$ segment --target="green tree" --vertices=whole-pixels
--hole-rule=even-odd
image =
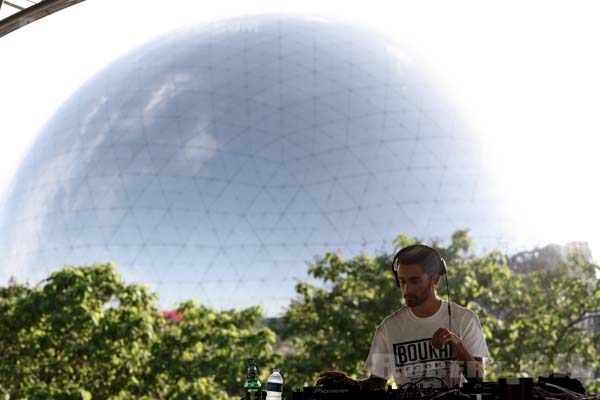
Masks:
[[[199,377],[211,375],[210,381],[203,382],[204,387],[211,384],[224,391],[209,398],[215,399],[240,396],[245,378],[247,357],[256,357],[264,380],[270,372],[269,368],[280,364],[281,357],[273,351],[272,346],[275,341],[275,334],[269,329],[260,325],[262,310],[258,307],[251,307],[240,311],[232,310],[219,312],[207,307],[197,305],[192,302],[184,302],[175,311],[183,316],[182,321],[166,323],[159,340],[154,345],[149,378],[145,381],[150,388],[159,387],[160,394],[166,398],[179,398],[179,393],[191,393],[195,391],[179,387],[184,382],[194,382]]]
[[[579,365],[594,371],[600,368],[599,335],[584,326],[584,322],[600,312],[600,282],[595,275],[599,268],[580,256],[571,256],[556,268],[546,268],[527,274],[514,273],[507,265],[507,257],[495,251],[482,256],[475,256],[471,251],[473,245],[469,239],[466,231],[458,231],[453,235],[450,247],[438,249],[448,261],[451,268],[449,279],[452,300],[475,311],[480,317],[495,367],[488,369],[488,379],[494,379],[500,376],[538,376],[553,371],[581,373],[572,367]],[[592,389],[598,388],[598,382],[589,382]]]
[[[540,372],[565,369],[563,361],[557,354],[579,354],[579,363],[591,368],[599,368],[598,336],[583,328],[581,322],[600,311],[600,285],[595,276],[596,266],[590,264],[580,257],[570,259],[557,269],[545,270],[526,275],[516,274],[509,269],[506,256],[496,251],[481,255],[476,255],[466,229],[453,233],[449,245],[432,244],[444,256],[449,266],[450,300],[473,310],[479,315],[494,364],[488,371],[487,379],[495,379],[500,376],[531,375]],[[390,269],[392,254],[370,257],[362,255],[346,261],[336,254],[329,253],[309,268],[309,274],[323,283],[319,285],[299,283],[296,288],[298,298],[292,302],[284,318],[286,324],[280,335],[292,346],[293,351],[286,356],[285,364],[290,376],[288,389],[314,383],[319,372],[331,369],[341,370],[354,377],[364,376],[362,365],[368,353],[374,331],[383,318],[401,306],[401,294],[396,286]],[[398,248],[414,243],[414,239],[401,234],[393,244]],[[445,285],[443,280],[438,287],[440,295],[445,296]]]
[[[112,264],[77,268],[69,267],[55,272],[39,286],[31,288],[14,284],[0,290],[0,393],[9,394],[11,399],[176,399],[221,400],[241,394],[246,358],[255,355],[264,366],[263,375],[268,375],[267,366],[278,362],[277,354],[272,352],[271,345],[275,340],[274,333],[267,328],[259,326],[261,310],[255,307],[239,311],[220,312],[185,302],[176,310],[184,316],[180,322],[166,321],[154,304],[156,296],[143,286],[124,284]]]
[[[401,297],[393,280],[389,267],[389,257],[385,256],[377,257],[361,256],[348,260],[342,259],[339,255],[328,253],[314,265],[309,267],[309,274],[323,281],[324,285],[320,287],[307,283],[300,283],[295,287],[300,299],[292,302],[284,317],[285,328],[281,336],[290,342],[293,350],[285,360],[287,374],[286,387],[287,391],[314,383],[319,373],[326,369],[335,369],[344,371],[353,376],[359,375],[370,346],[374,329],[387,314],[401,306]]]
[[[150,356],[148,343],[155,337],[159,322],[152,306],[154,296],[141,286],[123,285],[111,264],[85,268],[66,268],[52,274],[41,287],[26,289],[21,288],[6,300],[6,308],[0,317],[1,334],[0,347],[0,377],[13,398],[20,398],[50,395],[57,398],[82,398],[93,392],[94,398],[107,399],[122,390],[135,392]]]

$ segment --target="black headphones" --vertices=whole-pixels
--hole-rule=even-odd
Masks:
[[[434,254],[439,261],[438,271],[438,275],[442,276],[447,274],[448,272],[447,266],[445,261],[438,251],[431,247],[421,244],[415,244],[406,247],[397,252],[392,262],[392,268],[397,286],[400,287],[400,283],[397,272],[398,272],[399,262],[400,257],[412,251],[419,249],[425,250]]]

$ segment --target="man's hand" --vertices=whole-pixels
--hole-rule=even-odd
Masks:
[[[460,338],[455,334],[444,328],[439,328],[432,337],[431,344],[434,349],[437,349],[446,345],[447,343],[451,345],[458,361],[461,362],[461,368],[468,381],[480,382],[483,380],[484,372],[483,361],[481,357],[475,358],[465,349]]]
[[[457,345],[462,344],[461,339],[457,335],[445,328],[439,328],[432,337],[431,344],[434,349],[440,348],[450,343],[453,347]]]
[[[343,373],[338,371],[328,371],[320,374],[317,381],[317,385],[322,385],[326,387],[337,388],[346,388],[354,390],[360,390],[360,384],[355,380],[347,376]]]

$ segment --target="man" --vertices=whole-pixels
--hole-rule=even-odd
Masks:
[[[389,378],[393,375],[397,386],[413,383],[423,387],[440,387],[461,385],[465,379],[479,381],[483,379],[483,360],[489,360],[488,350],[478,317],[471,311],[454,303],[449,303],[438,298],[435,291],[441,276],[447,273],[445,262],[436,250],[428,246],[419,244],[405,247],[394,257],[393,266],[397,285],[401,288],[405,301],[405,306],[384,319],[376,330],[368,357],[364,368],[371,372],[370,378],[362,380],[353,380],[341,372],[333,371],[322,373],[317,383],[327,386],[348,387],[358,390],[384,389]]]

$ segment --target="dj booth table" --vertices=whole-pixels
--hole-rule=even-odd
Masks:
[[[350,389],[330,388],[317,386],[304,388],[293,392],[293,400],[410,400],[414,399],[435,400],[461,399],[466,400],[515,400],[548,399],[589,400],[596,399],[600,400],[600,394],[594,395],[578,393],[572,390],[562,387],[541,379],[534,383],[533,378],[502,378],[497,382],[467,383],[462,388],[446,389],[425,389],[410,385],[398,389],[394,389],[365,391],[354,391]]]

